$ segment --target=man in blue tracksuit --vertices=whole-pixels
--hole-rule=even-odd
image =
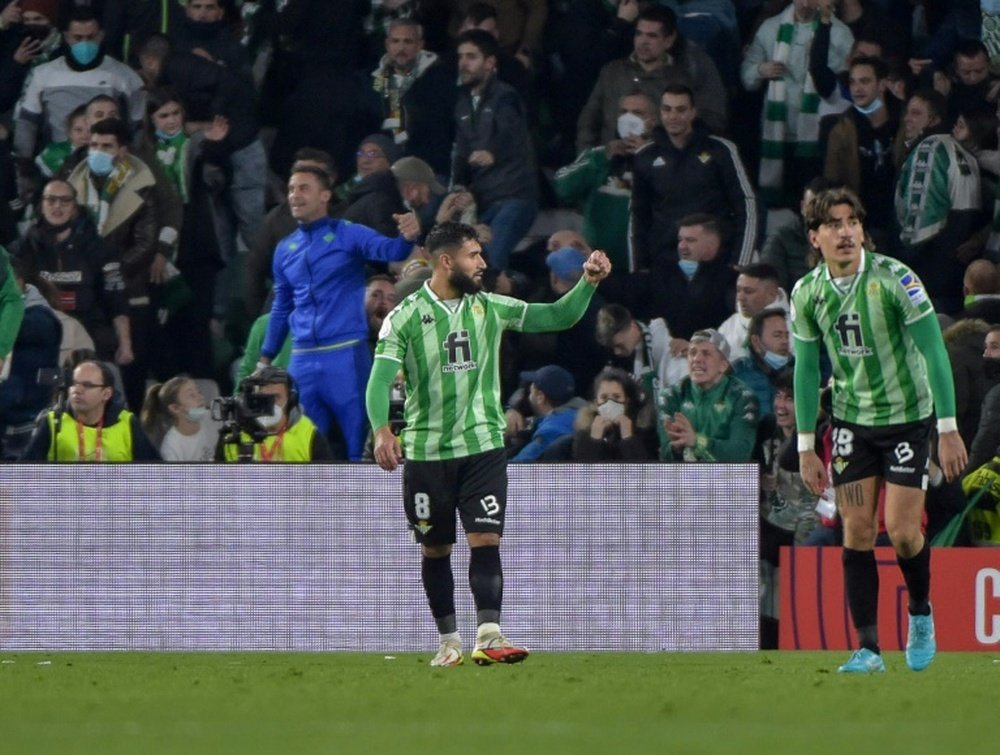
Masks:
[[[289,181],[289,206],[300,227],[277,245],[273,262],[274,298],[259,365],[267,365],[280,350],[290,329],[293,350],[288,368],[298,387],[300,401],[305,413],[325,435],[335,417],[343,433],[351,461],[360,460],[366,434],[364,393],[371,368],[367,321],[364,308],[365,260],[386,262],[403,260],[409,255],[421,228],[413,213],[394,216],[401,235],[392,240],[364,226],[330,218],[326,212],[332,189],[328,175],[319,168],[303,167],[293,173]]]

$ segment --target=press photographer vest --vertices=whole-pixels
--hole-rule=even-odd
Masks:
[[[317,429],[312,421],[303,415],[281,434],[267,437],[264,441],[253,446],[253,460],[258,462],[262,461],[279,462],[308,462],[312,460],[311,455],[312,438]],[[237,444],[227,443],[224,448],[224,459],[228,462],[238,461],[238,448]],[[241,443],[252,444],[252,437],[241,432]]]
[[[52,461],[87,462],[123,462],[132,461],[132,413],[122,409],[114,423],[99,428],[83,425],[68,413],[63,413],[58,436],[55,431],[55,412],[49,412],[47,417],[50,435],[55,440],[50,445],[47,460]]]

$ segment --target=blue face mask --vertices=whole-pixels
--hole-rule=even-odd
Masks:
[[[171,133],[166,132],[156,128],[155,133],[158,138],[165,140],[170,140],[176,137],[181,133],[181,129]]]
[[[687,259],[678,259],[678,266],[687,278],[693,278],[699,267],[699,261]]]
[[[777,354],[769,350],[764,353],[763,360],[774,370],[779,370],[785,367],[789,361],[790,357]]]
[[[95,60],[99,52],[100,47],[98,43],[94,41],[81,41],[70,45],[70,52],[77,63],[84,66],[88,65]]]
[[[854,103],[854,108],[863,115],[868,116],[878,111],[883,105],[882,99],[879,97],[872,101],[868,106],[862,107]]]
[[[113,156],[105,152],[97,150],[89,150],[87,157],[87,161],[90,171],[96,175],[103,177],[109,175],[113,168]]]

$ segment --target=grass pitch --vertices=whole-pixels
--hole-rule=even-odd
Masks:
[[[521,665],[480,668],[470,662],[456,669],[431,669],[427,664],[432,654],[163,653],[0,654],[0,750],[5,753],[459,753],[767,753],[970,752],[982,749],[995,725],[995,699],[1000,679],[1000,654],[942,653],[925,673],[909,672],[900,653],[886,653],[888,674],[868,676],[839,675],[834,671],[848,653],[772,652],[749,654],[549,654],[538,652]]]

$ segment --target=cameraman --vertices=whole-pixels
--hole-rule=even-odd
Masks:
[[[114,390],[114,377],[110,367],[101,361],[86,360],[79,363],[72,372],[72,381],[68,387],[69,399],[40,418],[29,443],[21,457],[21,461],[102,462],[159,461],[161,456],[143,431],[138,417],[125,409],[122,396]]]
[[[235,398],[222,400],[232,402],[227,408],[232,407],[217,448],[215,460],[230,462],[241,460],[241,447],[246,450],[252,447],[252,460],[262,462],[293,462],[332,461],[334,457],[326,439],[316,426],[303,412],[298,403],[298,395],[290,375],[285,369],[267,366],[256,371],[242,382]],[[258,414],[257,407],[261,405],[253,399],[262,396],[274,396],[270,411]]]

